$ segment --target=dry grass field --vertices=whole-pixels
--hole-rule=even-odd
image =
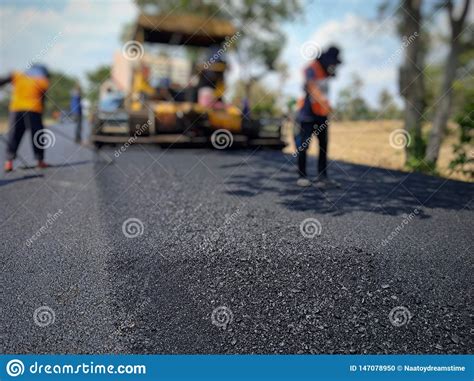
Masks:
[[[397,129],[403,128],[403,122],[390,120],[358,121],[336,122],[330,125],[329,142],[329,158],[354,163],[399,170],[407,170],[404,166],[404,150],[393,148],[389,142],[390,133]],[[449,164],[453,157],[453,145],[457,139],[455,126],[451,125],[442,146],[438,163],[438,172],[443,177],[465,181],[470,181],[460,173],[450,173]],[[292,126],[289,124],[284,127],[284,133],[288,146],[283,150],[287,153],[295,153],[295,145],[292,136]],[[312,140],[309,150],[310,155],[317,155],[316,139]],[[427,124],[426,131],[431,127]]]

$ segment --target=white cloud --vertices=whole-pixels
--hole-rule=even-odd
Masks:
[[[61,6],[51,7],[42,6],[40,2],[35,5],[21,7],[7,4],[0,9],[0,64],[2,75],[7,71],[22,69],[33,60],[43,62],[53,69],[60,70],[79,77],[83,77],[85,71],[90,70],[101,64],[111,63],[114,51],[120,48],[119,37],[124,24],[135,19],[137,12],[135,6],[131,0],[119,0],[110,2],[87,0],[63,2]]]

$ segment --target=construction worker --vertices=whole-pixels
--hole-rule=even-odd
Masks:
[[[133,87],[132,91],[139,95],[140,99],[144,100],[148,97],[155,95],[156,91],[149,83],[150,73],[150,69],[146,64],[142,64],[140,68],[135,72],[133,80]]]
[[[150,69],[146,64],[142,64],[139,68],[135,70],[133,75],[132,90],[132,102],[131,106],[132,110],[141,110],[143,106],[143,102],[148,99],[156,95],[156,89],[151,86],[149,82],[150,73]]]
[[[10,82],[13,85],[10,106],[8,144],[6,161],[4,167],[5,172],[9,172],[13,170],[13,161],[16,157],[17,150],[26,129],[30,130],[34,154],[38,168],[45,168],[49,166],[44,162],[44,147],[47,141],[43,138],[44,130],[42,120],[42,116],[44,108],[45,94],[49,86],[49,73],[45,66],[35,64],[24,72],[14,72],[7,77],[0,79],[0,87]]]
[[[82,93],[81,88],[79,83],[77,83],[74,88],[71,95],[70,108],[70,112],[72,119],[76,122],[75,137],[75,142],[79,144],[81,143],[82,125],[82,103],[81,105],[82,97]]]
[[[324,187],[328,185],[338,186],[335,181],[328,179],[327,168],[328,124],[328,116],[331,110],[328,98],[328,80],[336,75],[336,67],[342,62],[339,58],[339,48],[332,46],[311,62],[309,66],[304,69],[304,88],[305,94],[304,98],[299,101],[299,111],[297,116],[297,120],[300,125],[300,131],[296,139],[299,178],[296,184],[303,187],[311,186],[312,182],[307,178],[306,165],[306,156],[309,145],[314,134],[318,137],[319,145],[318,170],[318,176],[317,180],[320,186]]]

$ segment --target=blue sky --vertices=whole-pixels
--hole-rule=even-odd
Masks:
[[[110,64],[115,51],[121,50],[120,35],[124,24],[134,20],[137,15],[137,9],[131,0],[0,0],[0,75],[15,69],[22,69],[32,61],[39,61],[55,68],[84,79],[84,73],[102,64]],[[395,95],[397,91],[397,68],[403,54],[398,52],[402,42],[395,32],[393,18],[389,16],[384,19],[378,18],[377,7],[381,0],[307,0],[303,17],[282,26],[289,38],[282,54],[282,60],[289,65],[290,75],[283,88],[285,94],[298,95],[301,90],[301,72],[306,62],[301,52],[301,46],[308,41],[317,44],[323,48],[334,42],[341,47],[344,62],[331,89],[331,97],[334,101],[338,91],[347,84],[353,72],[361,75],[365,83],[364,95],[371,104],[376,104],[378,94],[385,87]],[[235,68],[229,75],[231,81],[237,79],[239,68]],[[275,86],[274,75],[266,79],[269,87]]]

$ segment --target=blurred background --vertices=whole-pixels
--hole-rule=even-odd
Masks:
[[[341,49],[343,62],[329,91],[334,111],[330,133],[329,155],[333,159],[387,168],[422,172],[465,181],[473,181],[474,151],[472,141],[474,122],[474,33],[473,28],[474,10],[467,0],[444,1],[432,0],[283,0],[267,1],[233,0],[227,2],[199,0],[131,0],[95,1],[89,0],[2,0],[0,11],[0,76],[15,70],[23,70],[35,62],[45,63],[53,73],[48,98],[55,100],[47,104],[46,118],[52,120],[68,109],[73,88],[78,81],[84,90],[84,109],[94,106],[99,96],[99,86],[110,77],[115,56],[130,39],[131,30],[140,14],[197,14],[210,18],[218,17],[231,21],[239,33],[226,52],[227,62],[225,101],[242,108],[242,99],[248,99],[252,115],[258,117],[284,117],[285,154],[295,151],[293,140],[295,104],[302,92],[303,68],[327,46],[336,45]],[[9,87],[0,90],[0,134],[7,130]],[[407,132],[410,143],[404,150],[390,144],[390,135],[401,129]],[[157,54],[185,57],[193,53],[183,48],[170,50],[158,48]],[[315,145],[309,153],[317,154]]]

